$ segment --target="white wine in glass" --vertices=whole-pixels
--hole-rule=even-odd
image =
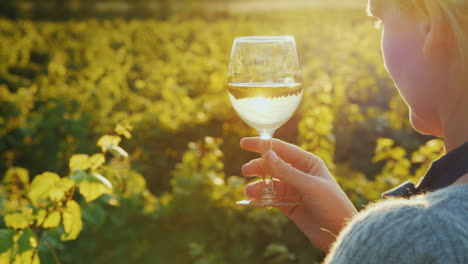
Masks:
[[[271,140],[275,131],[291,118],[301,101],[302,95],[302,76],[294,38],[290,36],[257,36],[253,37],[241,37],[234,39],[228,73],[228,92],[231,103],[242,120],[250,126],[257,130],[260,136],[263,153],[271,148]],[[275,192],[271,176],[263,176],[264,188],[261,195],[253,199],[240,201],[236,204],[252,206],[279,206],[296,205],[297,201],[287,201]]]

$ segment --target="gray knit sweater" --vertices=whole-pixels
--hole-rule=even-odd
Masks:
[[[457,263],[468,263],[468,184],[450,186],[430,193],[414,196],[409,199],[397,198],[391,198],[370,205],[364,210],[351,219],[347,225],[340,233],[324,263],[362,264],[399,263],[417,264],[422,263],[446,264]]]

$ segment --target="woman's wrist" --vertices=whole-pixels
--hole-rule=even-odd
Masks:
[[[327,231],[329,232],[329,236],[324,236],[324,240],[322,244],[318,247],[323,250],[325,254],[329,254],[328,253],[331,247],[336,240],[341,231],[346,227],[349,222],[358,212],[357,210],[349,199],[344,203],[346,204],[341,212],[344,213],[339,217],[337,217],[338,221],[334,224],[331,223],[334,227],[332,231]]]

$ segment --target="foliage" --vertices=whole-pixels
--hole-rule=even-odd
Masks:
[[[242,35],[292,35],[296,37],[304,75],[304,99],[295,116],[277,132],[277,137],[299,145],[324,159],[340,184],[357,207],[361,208],[369,202],[380,198],[380,193],[407,179],[417,180],[432,161],[443,153],[441,140],[415,135],[407,119],[407,110],[386,73],[379,54],[379,34],[362,10],[316,10],[264,14],[213,14],[204,16],[194,13],[171,17],[168,21],[146,20],[83,20],[63,22],[0,21],[0,171],[4,172],[0,189],[0,263],[103,263],[302,263],[319,262],[323,256],[287,218],[275,210],[236,207],[234,201],[242,199],[245,180],[238,176],[240,165],[257,156],[240,151],[239,138],[256,133],[241,122],[229,105],[225,91],[226,67],[233,38]]]
[[[30,181],[28,170],[17,167],[10,167],[4,175],[0,191],[0,211],[4,217],[4,222],[6,229],[0,229],[0,234],[3,238],[0,259],[5,263],[37,263],[41,262],[50,263],[46,256],[51,255],[57,258],[54,248],[59,248],[65,241],[74,240],[78,237],[83,228],[82,209],[86,210],[89,203],[99,198],[102,203],[117,207],[120,200],[130,199],[125,193],[129,191],[133,192],[133,196],[142,196],[146,206],[141,213],[147,213],[154,208],[154,202],[156,198],[149,194],[145,186],[136,186],[131,184],[138,175],[132,172],[124,171],[118,165],[125,162],[125,155],[114,155],[109,165],[105,165],[105,159],[102,153],[91,155],[77,154],[70,158],[70,171],[68,176],[62,177],[52,172],[45,172],[36,176]],[[106,149],[121,148],[117,145],[103,145]],[[116,184],[111,183],[107,178],[112,179]],[[108,177],[103,177],[100,173],[106,174]],[[120,182],[114,181],[120,178]],[[111,136],[104,136],[100,141],[104,138]],[[123,184],[127,188],[122,188]]]

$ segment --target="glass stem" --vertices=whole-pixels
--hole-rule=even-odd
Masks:
[[[276,197],[276,193],[274,189],[273,178],[269,175],[263,175],[263,178],[264,188],[261,195],[261,198],[267,200],[272,199]],[[262,158],[265,159],[265,155],[268,150],[272,150],[272,133],[266,137],[265,133],[261,133],[261,141],[260,141],[262,153]]]

